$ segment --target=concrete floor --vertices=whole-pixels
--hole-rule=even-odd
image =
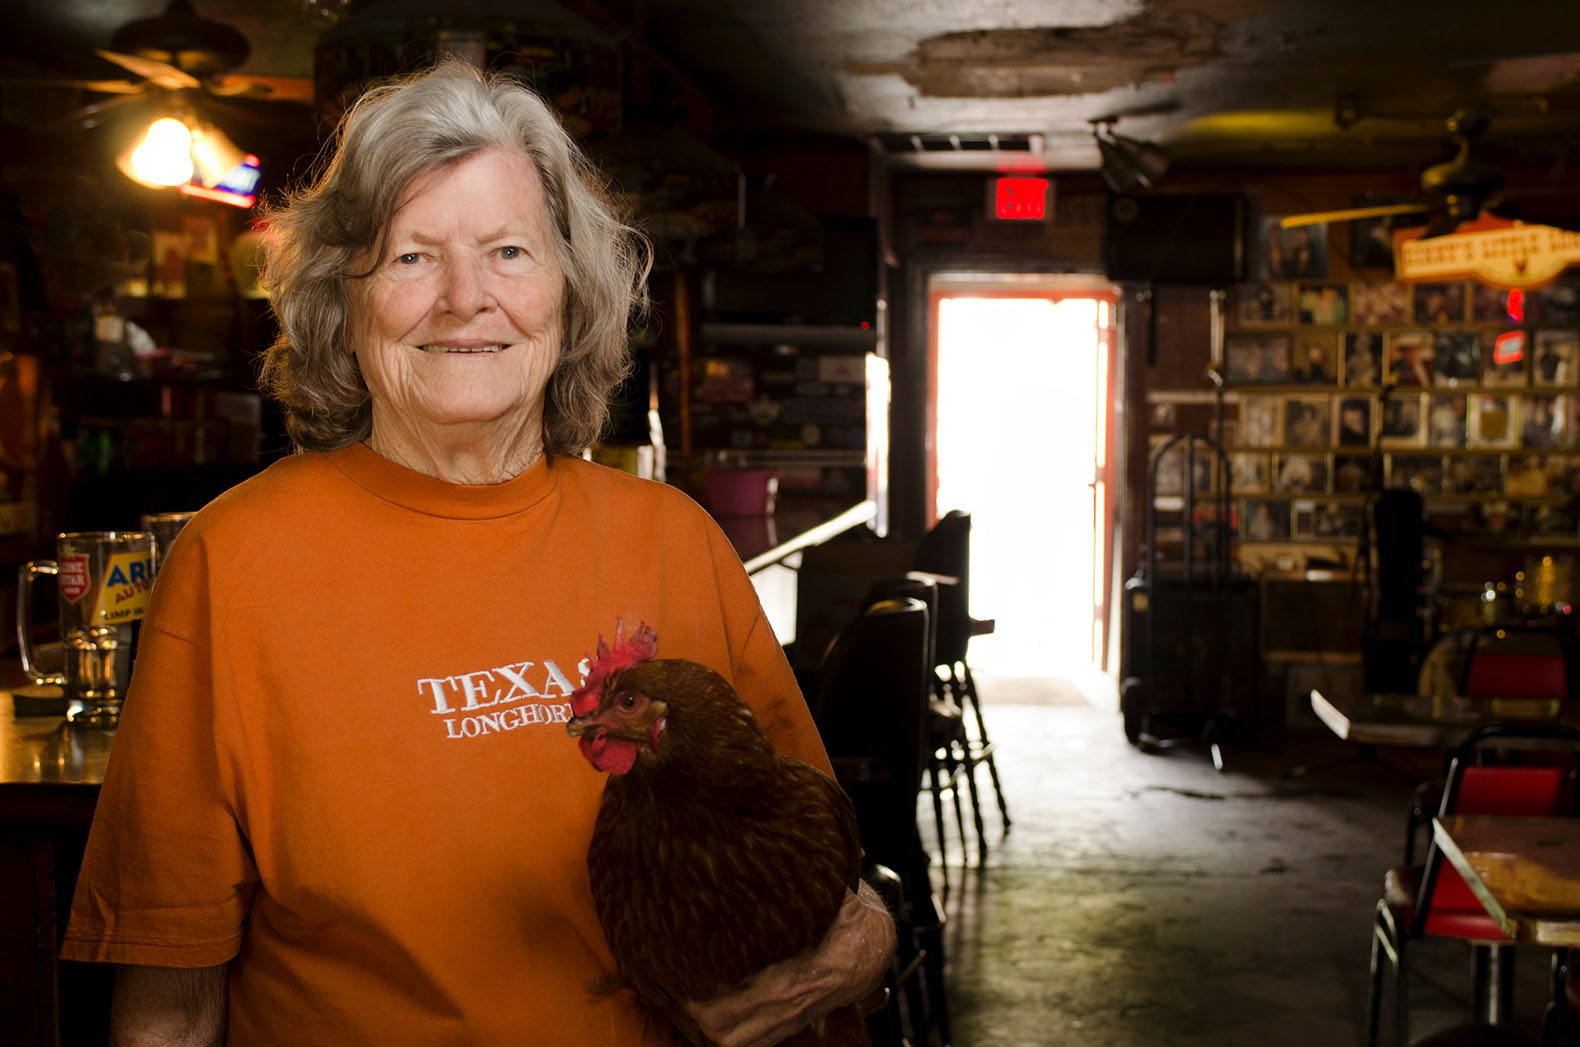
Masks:
[[[1330,1047],[1363,1042],[1370,924],[1385,868],[1400,861],[1405,807],[1412,785],[1436,769],[1436,755],[1384,749],[1374,761],[1357,760],[1353,748],[1318,730],[1281,732],[1251,748],[1227,747],[1225,773],[1215,771],[1204,749],[1184,748],[1149,756],[1127,745],[1114,704],[1061,683],[981,683],[1013,825],[1005,835],[981,773],[990,847],[979,862],[972,833],[968,868],[952,822],[946,826],[947,871],[939,867],[929,799],[923,797],[923,838],[934,856],[933,885],[944,898],[955,1047],[1210,1045],[1217,1047]],[[1547,993],[1548,951],[1520,949],[1515,1004],[1518,1026],[1491,1037],[1470,1030],[1471,952],[1463,943],[1436,939],[1418,951],[1412,993],[1412,1043],[1532,1042]],[[1394,1042],[1385,1000],[1382,1042]]]

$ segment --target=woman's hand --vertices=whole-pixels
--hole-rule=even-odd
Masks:
[[[865,998],[880,986],[896,946],[893,920],[878,895],[863,882],[857,894],[847,894],[843,906],[822,942],[816,948],[763,970],[727,994],[711,1001],[686,1003],[685,1008],[710,1042],[723,1047],[770,1047],[791,1036],[824,1015]]]

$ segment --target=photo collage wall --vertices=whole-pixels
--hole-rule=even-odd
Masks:
[[[1300,541],[1353,537],[1362,531],[1367,494],[1388,487],[1410,487],[1426,497],[1429,516],[1453,529],[1531,538],[1580,538],[1580,524],[1570,500],[1580,481],[1580,278],[1524,293],[1502,291],[1470,281],[1408,285],[1384,280],[1344,282],[1299,278],[1298,271],[1262,268],[1261,279],[1240,285],[1230,296],[1220,369],[1228,392],[1222,440],[1230,462],[1240,538],[1249,541]],[[1181,461],[1161,469],[1157,493],[1179,480]],[[1198,481],[1210,479],[1197,463]]]

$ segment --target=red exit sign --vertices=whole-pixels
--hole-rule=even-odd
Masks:
[[[1052,192],[1050,179],[1044,177],[1022,176],[999,176],[992,181],[993,216],[1000,220],[1045,221],[1049,216]]]

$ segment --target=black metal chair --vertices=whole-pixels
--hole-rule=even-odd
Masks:
[[[900,884],[899,899],[889,902],[896,912],[900,943],[891,973],[892,997],[906,1001],[905,1017],[893,1025],[910,1029],[918,1042],[926,1042],[932,1029],[948,1045],[950,1037],[944,978],[943,917],[933,896],[927,858],[917,827],[917,805],[928,746],[930,618],[923,600],[903,598],[875,601],[840,631],[820,666],[808,694],[809,705],[838,779],[855,806],[867,860],[895,872]],[[868,880],[884,888],[881,875]]]
[[[936,698],[960,712],[965,736],[964,744],[938,757],[946,770],[952,772],[957,764],[963,768],[970,795],[980,854],[986,855],[987,837],[976,789],[975,770],[980,766],[987,767],[1004,830],[1012,825],[994,758],[995,744],[990,738],[967,656],[970,638],[994,632],[995,622],[991,619],[974,619],[969,612],[969,556],[971,515],[955,509],[939,520],[920,541],[912,561],[913,571],[932,578],[938,585],[938,606],[932,687]]]

